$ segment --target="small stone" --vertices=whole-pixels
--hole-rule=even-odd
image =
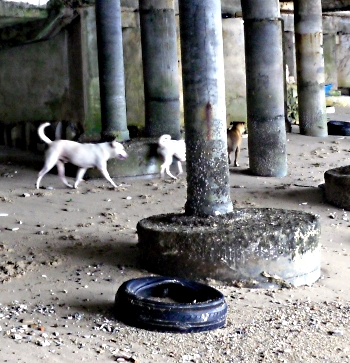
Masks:
[[[335,331],[328,331],[328,334],[332,336],[343,336],[344,333],[342,331],[338,330],[333,330]]]
[[[51,342],[50,344],[50,341],[46,340],[39,340],[35,343],[39,346],[43,346],[41,347],[50,346]]]

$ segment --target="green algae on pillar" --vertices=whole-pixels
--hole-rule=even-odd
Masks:
[[[247,107],[249,138],[248,138],[250,171],[255,175],[274,177],[284,177],[287,173],[286,136],[285,121],[284,88],[283,52],[282,43],[282,28],[279,11],[279,4],[274,0],[244,0],[242,4],[244,22],[246,65],[247,95]]]
[[[227,150],[226,112],[222,28],[221,9],[220,0],[181,0],[179,4],[180,20],[180,28],[183,80],[184,110],[187,158],[187,200],[185,210],[186,215],[209,215],[224,214],[232,211],[233,207],[230,197],[229,174]]]

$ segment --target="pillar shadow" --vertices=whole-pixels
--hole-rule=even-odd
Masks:
[[[126,267],[131,268],[142,269],[139,265],[139,251],[136,243],[132,242],[117,241],[113,242],[96,242],[96,237],[92,236],[90,241],[87,235],[84,239],[84,245],[80,245],[72,244],[59,247],[55,247],[56,252],[56,256],[69,256],[75,263],[75,261],[79,262],[79,265],[86,263],[91,263],[91,261],[97,262],[100,264],[104,264],[118,268],[122,268]]]

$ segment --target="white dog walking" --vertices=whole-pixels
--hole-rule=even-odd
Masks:
[[[160,172],[161,178],[164,178],[164,170],[167,175],[174,179],[178,179],[170,171],[170,166],[173,161],[174,156],[177,160],[178,172],[177,176],[183,173],[182,162],[186,161],[186,145],[184,140],[172,140],[170,135],[165,134],[158,138],[158,147],[157,152],[161,155],[163,159],[163,163],[161,166]]]
[[[38,178],[36,182],[36,188],[39,189],[40,182],[44,175],[50,171],[55,165],[57,166],[58,174],[63,183],[68,187],[73,188],[72,184],[69,184],[65,176],[65,169],[64,164],[68,162],[78,166],[77,176],[74,184],[74,188],[77,188],[83,177],[87,169],[94,167],[98,168],[106,179],[115,187],[117,187],[109,175],[107,168],[107,159],[116,158],[123,160],[128,156],[122,144],[116,141],[93,144],[91,143],[82,144],[74,141],[66,140],[60,140],[52,141],[45,135],[44,130],[51,123],[44,123],[38,127],[38,135],[49,147],[45,155],[45,161],[44,166],[38,175]]]

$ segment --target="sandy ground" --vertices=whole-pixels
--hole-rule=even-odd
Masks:
[[[157,214],[183,211],[186,198],[186,176],[177,181],[161,180],[157,177],[148,179],[121,179],[115,181],[119,186],[115,191],[102,179],[83,182],[78,190],[67,189],[54,174],[43,177],[42,186],[52,188],[35,190],[34,185],[38,170],[10,164],[0,164],[0,338],[0,354],[2,362],[73,362],[86,361],[155,363],[190,362],[198,363],[235,362],[350,362],[350,223],[346,212],[325,202],[323,192],[318,185],[324,182],[324,172],[329,169],[350,164],[350,150],[349,137],[313,138],[299,135],[295,128],[293,133],[288,135],[288,176],[280,179],[251,176],[246,173],[248,166],[247,139],[244,139],[239,168],[230,168],[231,197],[236,207],[273,207],[307,211],[319,215],[321,221],[322,277],[312,285],[291,289],[249,289],[226,286],[214,281],[208,282],[224,293],[228,306],[228,316],[225,328],[203,333],[187,334],[156,333],[129,327],[115,320],[112,311],[115,293],[122,282],[132,278],[150,275],[138,267],[136,224],[142,218]]]

